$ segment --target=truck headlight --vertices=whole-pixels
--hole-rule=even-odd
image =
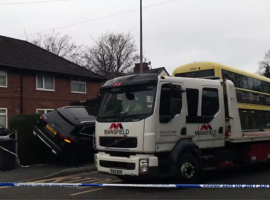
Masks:
[[[95,154],[94,157],[94,163],[97,168],[97,154]]]
[[[139,173],[142,174],[148,173],[149,163],[149,159],[147,158],[143,158],[139,160]]]

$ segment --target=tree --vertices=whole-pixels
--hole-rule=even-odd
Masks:
[[[86,67],[92,71],[101,75],[105,75],[112,72],[117,72],[126,73],[130,72],[132,67],[136,61],[138,61],[139,57],[135,43],[130,33],[126,34],[120,33],[114,33],[110,32],[112,33],[107,33],[99,37],[97,41],[94,40],[95,46],[91,48],[87,48],[84,58],[85,58]]]
[[[270,50],[267,51],[269,52],[266,52],[263,60],[259,62],[259,71],[258,69],[257,74],[261,75],[262,76],[266,76],[264,77],[270,78]]]
[[[57,33],[53,32],[49,34],[38,34],[38,36],[28,41],[29,42],[42,48],[48,51],[66,59],[79,65],[83,65],[83,46],[81,45],[76,45],[71,36],[65,34],[65,35],[61,36],[59,32]]]

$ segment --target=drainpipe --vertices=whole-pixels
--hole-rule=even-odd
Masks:
[[[20,77],[20,114],[23,114],[23,73],[21,70]]]

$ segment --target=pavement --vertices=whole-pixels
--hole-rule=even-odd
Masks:
[[[115,188],[85,187],[75,188],[53,187],[27,187],[23,188],[7,187],[2,187],[0,190],[0,199],[81,199],[157,199],[270,199],[270,194],[269,189],[187,189],[137,188]],[[212,172],[208,172],[206,177],[207,183],[220,184],[270,184],[270,166],[265,164],[263,165],[256,165],[247,167],[239,166],[227,170]],[[59,183],[121,183],[120,180],[113,176],[100,174],[96,171],[86,173],[76,174],[35,181],[36,182]],[[158,182],[161,183],[169,183],[167,182]]]
[[[68,168],[61,165],[54,164],[56,165],[44,165],[36,166],[22,167],[18,167],[14,170],[6,171],[0,171],[0,182],[4,182],[25,181],[30,180],[32,181],[45,178],[50,178],[60,176],[69,175],[71,174],[84,172],[91,171],[95,170],[95,166],[91,164],[86,164],[79,167],[70,167]]]

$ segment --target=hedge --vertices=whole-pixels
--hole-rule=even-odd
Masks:
[[[35,125],[39,119],[40,115],[36,114],[21,114],[15,116],[11,119],[9,128],[12,130],[14,129],[17,130],[18,136],[18,154],[20,161],[21,164],[24,165],[41,164],[55,162],[56,158],[48,148],[47,146],[40,141],[37,137],[33,135],[33,129]]]

